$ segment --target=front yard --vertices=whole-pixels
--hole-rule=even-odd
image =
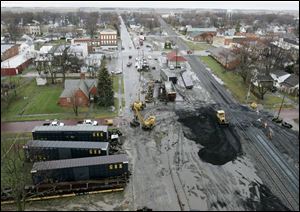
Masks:
[[[223,81],[225,85],[224,86],[230,91],[234,98],[238,100],[241,103],[246,104],[246,96],[248,91],[248,87],[243,81],[241,77],[236,73],[232,71],[225,71],[223,67],[216,61],[212,58],[208,56],[204,56],[199,58],[205,63],[207,67],[209,67],[214,74]],[[251,92],[248,101],[250,102],[254,101],[258,103],[263,105],[265,108],[272,109],[277,109],[279,108],[282,101],[282,98],[275,95],[269,92],[266,92],[268,93],[264,96],[264,100],[257,99]],[[288,108],[290,108],[294,106],[292,105],[287,103],[283,105],[283,107]]]
[[[90,108],[85,108],[79,107],[79,115],[75,116],[72,108],[67,108],[61,107],[57,104],[59,97],[63,90],[63,84],[51,84],[44,86],[37,86],[35,80],[31,80],[31,81],[24,85],[17,88],[17,96],[15,97],[13,96],[11,101],[8,107],[2,108],[1,113],[1,121],[18,121],[35,120],[58,119],[73,119],[94,118],[113,117],[117,115],[119,106],[118,98],[114,98],[114,103],[115,111],[112,112],[111,107],[100,107],[93,103]],[[119,85],[115,81],[118,82],[118,81],[114,79],[114,87]],[[3,106],[7,102],[2,102]]]

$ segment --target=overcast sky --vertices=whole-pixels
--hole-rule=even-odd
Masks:
[[[220,9],[255,9],[278,10],[299,10],[299,1],[239,1],[241,2],[233,1],[170,1],[1,1],[1,7],[121,7],[134,8],[138,7],[157,8],[197,8]]]

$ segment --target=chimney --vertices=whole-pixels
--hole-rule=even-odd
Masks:
[[[85,73],[80,73],[80,79],[85,80]]]

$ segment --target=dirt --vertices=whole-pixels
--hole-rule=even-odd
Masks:
[[[232,142],[229,141],[229,139],[237,139],[232,136],[227,136],[226,132],[230,130],[231,126],[221,126],[218,124],[213,106],[209,106],[207,107],[202,107],[197,109],[193,112],[177,111],[177,114],[179,117],[178,121],[182,123],[185,127],[184,132],[185,137],[196,142],[196,143],[201,144],[205,148],[200,149],[198,153],[199,157],[204,161],[210,163],[214,165],[222,165],[230,161],[233,161],[241,151],[241,146],[239,140],[236,146],[233,146]]]

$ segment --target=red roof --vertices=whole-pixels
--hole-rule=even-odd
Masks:
[[[167,57],[168,61],[186,62],[187,61],[184,57],[177,54],[177,57],[176,55],[176,51],[174,51],[169,53],[168,52]]]

